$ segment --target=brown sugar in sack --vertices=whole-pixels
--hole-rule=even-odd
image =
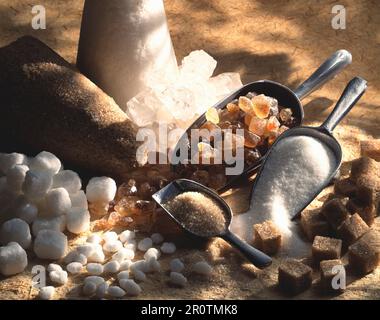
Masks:
[[[116,177],[137,166],[136,159],[136,150],[138,146],[136,139],[136,128],[112,99],[87,78],[78,72],[56,53],[42,42],[32,37],[27,36],[19,39],[5,47],[0,48],[0,147],[2,151],[14,151],[32,153],[46,150],[55,154],[68,164],[91,171],[112,175]]]

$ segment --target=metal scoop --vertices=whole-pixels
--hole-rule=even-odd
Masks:
[[[272,196],[278,199],[287,210],[288,215],[293,218],[299,213],[325,188],[336,174],[342,162],[342,150],[338,141],[333,137],[332,132],[336,126],[352,108],[364,93],[367,87],[367,82],[361,78],[357,77],[349,82],[343,93],[332,112],[320,127],[299,127],[288,130],[279,137],[268,152],[253,187],[251,206],[255,206],[259,202],[264,202],[262,188],[268,188],[268,192],[273,192]],[[276,195],[276,179],[283,179],[287,181],[282,187],[282,191]]]
[[[286,86],[276,82],[268,80],[262,80],[253,82],[245,85],[214,106],[217,109],[223,109],[232,101],[250,92],[255,92],[259,94],[264,94],[276,98],[280,106],[291,108],[296,121],[294,126],[300,126],[304,117],[304,112],[301,100],[326,83],[352,62],[352,56],[347,50],[338,50],[331,56],[305,81],[294,91]],[[257,162],[250,166],[246,167],[241,175],[234,176],[230,176],[226,186],[222,187],[219,192],[226,190],[238,180],[251,176],[261,165],[264,155]],[[178,142],[173,155],[179,158],[179,153],[183,144],[187,145],[188,136],[192,129],[200,128],[206,121],[205,113],[190,126]],[[173,165],[174,171],[178,165]]]
[[[259,268],[263,268],[269,266],[273,260],[269,256],[251,246],[239,238],[228,229],[233,216],[231,209],[225,201],[220,196],[210,189],[194,181],[186,179],[179,179],[172,182],[162,189],[155,193],[152,197],[163,210],[188,233],[194,236],[206,239],[209,238],[195,233],[184,226],[167,208],[165,204],[181,193],[189,191],[196,191],[204,194],[215,200],[221,207],[225,213],[226,222],[224,231],[219,234],[213,235],[209,237],[220,237],[241,251],[250,262]]]

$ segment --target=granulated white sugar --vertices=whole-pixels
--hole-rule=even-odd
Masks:
[[[252,240],[252,224],[261,223],[267,220],[271,220],[276,224],[283,236],[284,243],[281,252],[286,255],[301,256],[308,252],[309,248],[299,235],[297,224],[290,219],[299,212],[329,176],[337,164],[332,150],[325,144],[310,136],[296,136],[280,140],[267,159],[265,167],[256,183],[251,200],[251,208],[247,213],[234,217],[231,229],[246,240]]]

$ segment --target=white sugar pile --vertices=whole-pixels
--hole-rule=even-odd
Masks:
[[[252,239],[252,225],[267,220],[272,220],[280,230],[283,236],[284,242],[281,252],[286,255],[301,256],[308,252],[308,245],[301,239],[296,222],[290,219],[308,203],[315,193],[330,175],[336,164],[335,156],[330,148],[313,137],[307,136],[295,136],[280,140],[269,156],[265,164],[265,168],[256,184],[251,200],[251,208],[247,213],[234,217],[231,228],[246,240]]]

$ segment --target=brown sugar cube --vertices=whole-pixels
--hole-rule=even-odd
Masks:
[[[321,214],[319,210],[311,210],[309,211],[305,211],[301,213],[301,218],[300,220],[301,226],[304,232],[310,241],[313,241],[314,237],[318,235],[323,236],[328,236],[330,232],[330,228],[328,223],[327,222]]]
[[[308,266],[296,260],[288,259],[282,263],[279,267],[278,272],[278,280],[280,289],[285,292],[295,295],[304,291],[311,287],[312,281],[312,269]]]
[[[341,239],[342,239],[344,244],[348,246],[355,242],[358,239],[370,229],[368,225],[365,222],[360,216],[360,215],[356,213],[353,215],[348,217],[341,225],[338,229],[338,234]]]
[[[334,185],[334,190],[336,194],[347,197],[354,197],[356,194],[357,189],[356,184],[349,178],[345,178],[347,179],[338,180]]]
[[[358,189],[357,188],[356,198],[362,203],[366,206],[375,206],[376,209],[379,209],[380,189],[380,180],[361,178],[360,178],[357,183]]]
[[[313,259],[315,263],[318,263],[323,260],[328,260],[337,259],[341,257],[342,240],[333,238],[317,236],[314,239],[312,246],[312,253]]]
[[[352,160],[351,173],[350,177],[355,183],[359,178],[367,176],[371,178],[371,177],[375,177],[376,179],[380,179],[380,163],[370,158],[366,157],[362,157],[353,161]]]
[[[366,206],[360,202],[357,198],[353,198],[348,201],[346,206],[349,212],[352,213],[358,213],[363,220],[365,221],[368,226],[372,226],[373,223],[376,216],[376,211],[374,206]]]
[[[261,224],[256,224],[253,226],[254,230],[254,239],[253,244],[259,249],[268,254],[276,254],[279,250],[281,246],[281,234],[278,229],[276,225],[271,221],[266,221]]]
[[[325,293],[340,292],[344,290],[343,288],[338,289],[333,287],[333,281],[334,277],[338,274],[339,270],[335,269],[338,267],[344,268],[344,266],[341,260],[339,259],[335,259],[333,260],[325,260],[320,262],[320,267],[321,275],[320,282],[321,288]]]
[[[366,274],[372,272],[379,265],[380,261],[380,233],[372,228],[370,231],[365,234],[356,242],[349,247],[348,256],[350,266],[356,273],[361,274]]]
[[[325,218],[330,225],[336,230],[340,225],[347,217],[348,216],[348,212],[346,208],[341,199],[337,198],[328,201],[324,204],[321,210],[321,213]]]
[[[362,156],[366,156],[373,159],[377,161],[380,161],[380,139],[375,139],[371,140],[368,140],[360,141],[361,155]]]

